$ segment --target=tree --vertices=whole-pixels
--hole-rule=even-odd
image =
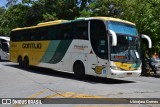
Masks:
[[[0,21],[1,27],[2,29],[3,27],[4,34],[7,35],[8,35],[12,28],[13,29],[19,27],[23,27],[27,25],[25,19],[26,21],[26,12],[27,12],[29,7],[21,4],[17,4],[17,5],[12,6],[7,9],[2,16]]]
[[[82,12],[81,10],[81,16],[104,16],[115,17],[127,20],[132,22],[135,23],[139,31],[139,33],[143,33],[148,35],[151,37],[153,44],[153,51],[159,51],[160,49],[160,44],[159,42],[160,38],[159,33],[160,35],[160,23],[159,19],[160,13],[160,1],[158,0],[95,0],[89,4]]]
[[[0,32],[3,32],[3,34],[8,34],[12,28],[18,27],[31,26],[41,22],[54,20],[59,19],[63,19],[70,20],[74,19],[78,17],[102,16],[106,16],[119,18],[127,20],[132,22],[136,24],[138,29],[140,33],[148,34],[151,38],[153,43],[153,51],[157,51],[160,50],[159,42],[160,38],[159,33],[160,35],[160,23],[159,19],[160,13],[160,0],[22,0],[22,2],[18,4],[17,5],[18,0],[7,0],[8,2],[8,6],[7,11],[0,7]]]
[[[88,5],[82,10],[81,15],[81,16],[85,16],[86,15],[82,15],[87,13],[91,16],[102,16],[117,17],[121,17],[122,12],[121,3],[122,2],[124,1],[121,0],[93,0],[95,1],[91,1],[89,5]]]
[[[7,10],[3,7],[0,7],[0,16],[4,14],[3,13]]]
[[[83,10],[88,3],[92,1],[90,0],[39,0],[34,2],[30,1],[32,2],[32,6],[31,7],[27,13],[27,21],[30,25],[34,25],[40,22],[49,21],[59,19],[64,19],[68,20],[75,19],[75,17],[79,17],[80,15],[80,11]]]
[[[7,0],[7,2],[6,6],[8,7],[12,6],[16,4],[18,0]]]
[[[124,4],[123,5],[124,14],[123,18],[127,20],[129,20],[136,23],[137,27],[138,28],[140,33],[143,33],[149,35],[151,37],[153,45],[153,52],[156,51],[160,50],[159,42],[160,38],[159,33],[160,35],[160,30],[159,32],[160,26],[159,27],[160,23],[159,18],[160,14],[159,9],[160,9],[159,4],[160,6],[160,1],[154,0],[149,0],[151,1],[145,0],[125,0]]]
[[[4,7],[0,7],[0,25],[3,20],[2,19],[2,18],[5,11],[6,11]],[[0,35],[4,35],[4,32],[3,27],[0,26]]]

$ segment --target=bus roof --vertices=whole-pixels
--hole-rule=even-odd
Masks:
[[[0,39],[7,40],[5,41],[10,41],[10,37],[2,36],[0,36]]]
[[[118,18],[108,17],[91,17],[89,18],[84,18],[87,20],[96,19],[100,19],[104,21],[114,21],[121,22],[133,25],[135,25],[135,24],[129,21],[123,20]]]
[[[58,24],[68,22],[70,21],[64,20],[54,20],[56,21],[52,21],[40,23],[36,24],[38,25],[28,27],[18,28],[13,29],[12,31],[22,30],[27,29],[39,28],[45,26],[55,25]]]
[[[15,31],[20,30],[30,29],[39,28],[40,27],[54,25],[63,23],[67,23],[68,21],[68,23],[77,21],[82,20],[86,20],[99,19],[105,21],[114,21],[121,22],[133,25],[136,25],[134,23],[124,20],[118,18],[106,17],[90,17],[88,18],[78,18],[74,20],[58,20],[46,22],[40,23],[34,26],[20,28],[16,28],[11,31]]]

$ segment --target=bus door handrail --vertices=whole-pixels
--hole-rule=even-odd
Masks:
[[[112,39],[112,46],[117,46],[117,37],[116,33],[112,30],[109,30],[110,35],[111,33]]]

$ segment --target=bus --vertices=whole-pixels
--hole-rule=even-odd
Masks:
[[[10,44],[9,46],[10,37],[2,36],[0,36],[0,61],[5,60],[9,61],[10,57],[9,50]]]
[[[149,48],[152,48],[152,44],[149,36],[145,35],[140,35],[137,30],[135,24],[128,21],[123,20],[115,18],[107,17],[90,17],[88,18],[84,18],[73,20],[57,20],[48,22],[40,23],[34,26],[13,29],[11,32],[10,51],[10,60],[19,64],[20,67],[27,69],[31,66],[36,66],[48,68],[60,71],[68,72],[73,73],[76,77],[81,78],[87,75],[110,78],[116,78],[130,76],[139,76],[142,70],[141,67],[142,64],[141,57],[140,39],[143,38],[147,39],[148,41]]]

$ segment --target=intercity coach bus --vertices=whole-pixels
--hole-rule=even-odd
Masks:
[[[54,69],[55,70],[69,72],[73,73],[77,77],[84,77],[85,75],[89,75],[101,77],[113,78],[131,76],[139,76],[142,70],[141,67],[142,62],[141,59],[140,38],[147,38],[149,45],[150,49],[152,45],[150,38],[146,35],[139,35],[136,28],[134,23],[127,21],[115,18],[107,17],[91,17],[89,18],[84,18],[73,20],[59,20],[41,23],[40,23],[35,26],[20,28],[13,29],[11,32],[10,51],[10,60],[13,62],[19,63],[19,66],[28,69],[29,66],[37,66]]]
[[[10,45],[9,44],[10,38],[5,36],[0,36],[0,61],[5,60],[9,61],[10,57],[9,50]]]

